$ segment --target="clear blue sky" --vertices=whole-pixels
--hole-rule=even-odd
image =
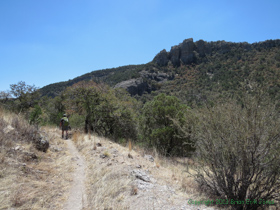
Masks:
[[[142,64],[151,61],[156,54],[163,49],[170,50],[171,46],[179,44],[186,38],[193,38],[195,42],[200,39],[207,41],[213,41],[222,40],[234,42],[241,42],[245,41],[250,43],[280,38],[280,0],[274,0],[248,0],[142,0],[0,0],[0,90],[8,90],[10,84],[14,84],[22,80],[28,84],[40,87],[56,82],[65,81],[89,72],[96,70],[132,64]]]

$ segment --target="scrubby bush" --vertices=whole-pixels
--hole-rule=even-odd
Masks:
[[[92,81],[87,82],[80,82],[70,87],[66,91],[66,98],[67,98],[64,102],[68,114],[75,116],[78,114],[83,117],[85,132],[92,131],[100,135],[114,138],[116,140],[123,138],[136,138],[136,125],[135,118],[132,107],[134,103],[132,99],[124,98],[126,97],[121,98],[117,97],[117,92],[107,86],[102,84],[98,84]],[[79,124],[83,120],[79,116]],[[69,120],[72,122],[72,119]]]
[[[262,94],[258,94],[254,96],[247,96],[241,100],[241,105],[233,101],[217,105],[211,108],[206,108],[200,111],[200,122],[197,127],[196,134],[197,139],[196,144],[196,156],[199,164],[196,168],[195,178],[200,183],[202,187],[221,199],[227,199],[230,205],[232,201],[245,202],[231,205],[236,209],[257,209],[257,207],[263,205],[263,201],[280,201],[280,171],[279,167],[280,163],[280,120],[279,112],[275,111],[275,106],[269,102],[270,100]],[[252,203],[246,203],[246,201],[252,201]]]
[[[80,115],[75,113],[76,114],[71,115],[69,118],[69,120],[71,128],[80,129],[82,129],[84,126],[85,121],[85,117],[84,115]]]
[[[42,111],[40,106],[39,105],[35,105],[33,109],[32,109],[30,114],[29,117],[29,123],[32,124],[38,125],[40,123],[41,119]]]
[[[187,144],[186,144],[189,140],[187,136],[181,131],[180,127],[186,124],[185,114],[189,108],[180,102],[178,98],[174,96],[168,96],[164,94],[160,94],[151,101],[146,103],[143,109],[143,113],[141,121],[141,129],[144,137],[146,141],[149,141],[149,146],[155,146],[162,154],[171,155],[185,155],[187,151],[193,149]]]
[[[31,107],[33,107],[37,104],[39,99],[39,95],[38,88],[33,85],[28,85],[23,81],[21,81],[16,84],[11,84],[10,87],[10,95],[14,96],[16,98],[13,104],[13,109],[16,111],[24,111]]]
[[[61,94],[55,97],[56,98],[47,97],[43,97],[41,100],[41,105],[44,109],[48,117],[48,120],[47,120],[49,124],[56,125],[58,126],[60,122],[60,120],[65,112],[65,108],[66,109],[63,103],[66,100],[65,97],[64,93],[61,93]]]

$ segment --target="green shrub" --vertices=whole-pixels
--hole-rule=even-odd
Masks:
[[[180,127],[186,123],[185,112],[187,112],[188,107],[180,102],[178,98],[174,96],[168,96],[164,94],[160,94],[151,101],[146,103],[143,109],[143,113],[140,125],[144,138],[149,141],[150,146],[155,146],[162,154],[171,155],[182,155],[186,154],[186,149],[190,149],[188,145],[185,144],[188,139],[185,134],[181,131]]]
[[[42,111],[39,105],[35,105],[30,114],[29,118],[29,122],[30,124],[34,124],[38,125],[41,121],[41,119]]]
[[[80,115],[75,113],[69,117],[69,120],[71,128],[73,128],[82,129],[84,126],[85,121],[85,117],[84,115]]]
[[[129,98],[123,97],[122,99],[117,97],[117,93],[116,90],[110,89],[107,85],[98,84],[92,81],[87,82],[80,82],[70,87],[66,91],[66,96],[67,98],[64,103],[67,108],[67,113],[74,114],[70,122],[70,123],[74,122],[74,125],[80,126],[84,122],[85,133],[92,131],[100,135],[113,138],[116,140],[120,138],[136,138],[136,124],[134,114],[132,107],[134,106],[135,102]],[[81,115],[78,117],[77,112]]]

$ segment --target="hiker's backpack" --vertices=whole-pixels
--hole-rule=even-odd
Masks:
[[[63,117],[62,120],[62,125],[65,127],[69,126],[69,122],[67,117]]]

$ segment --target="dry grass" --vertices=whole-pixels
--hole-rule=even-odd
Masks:
[[[132,150],[132,143],[130,139],[128,143],[129,151],[130,153]]]
[[[166,202],[170,206],[180,207],[178,203],[186,203],[187,199],[201,199],[198,188],[193,179],[187,172],[186,164],[188,160],[171,160],[167,158],[160,157],[155,151],[151,152],[156,161],[152,162],[144,158],[146,151],[136,146],[132,150],[132,144],[128,140],[128,146],[124,147],[106,139],[95,136],[91,136],[80,134],[76,143],[77,148],[85,158],[88,164],[87,173],[87,183],[88,201],[89,207],[93,206],[97,209],[157,209],[166,207],[162,203]],[[139,189],[135,181],[135,177],[131,175],[131,171],[136,168],[140,166],[142,171],[147,171],[150,176],[156,179],[156,185],[161,186],[151,190]],[[128,156],[128,151],[133,157],[133,159]],[[169,190],[169,188],[175,189],[174,193]],[[102,146],[96,146],[100,142]]]
[[[94,136],[90,136],[81,134],[76,145],[80,151],[85,157],[88,163],[87,178],[88,206],[93,206],[97,209],[129,209],[125,201],[127,196],[130,196],[131,184],[130,186],[131,179],[128,179],[129,174],[127,171],[123,171],[122,168],[118,167],[114,164],[115,156],[112,151],[113,147],[107,147],[103,147],[104,142],[110,144],[104,139],[98,138]],[[96,147],[97,143],[101,143],[102,147]],[[99,158],[102,154],[104,158]]]
[[[34,128],[30,127],[26,121],[25,121],[19,116],[0,110],[0,151],[0,209],[10,209],[14,208],[23,209],[61,209],[68,192],[67,188],[71,180],[71,161],[70,157],[66,152],[66,144],[56,136],[59,136],[55,130],[41,129],[40,132],[45,132],[44,135],[48,135],[51,147],[46,153],[37,151],[28,137],[32,134]],[[9,125],[15,129],[6,133],[2,131]]]
[[[77,130],[75,131],[74,131],[72,136],[72,140],[75,144],[78,140],[78,139],[81,134],[81,132]]]
[[[192,162],[189,160],[171,160],[167,158],[160,157],[155,151],[150,152],[133,145],[130,140],[127,147],[121,146],[106,139],[92,135],[86,135],[77,131],[72,134],[72,140],[75,144],[80,152],[85,158],[88,167],[86,172],[87,180],[87,184],[86,182],[88,206],[97,209],[158,209],[159,207],[166,208],[175,206],[179,208],[178,203],[185,203],[187,198],[197,198],[200,196],[196,186],[192,178],[188,176],[185,165]],[[30,142],[20,139],[13,141],[5,139],[5,144],[1,144],[0,163],[0,209],[10,208],[29,209],[61,209],[67,199],[68,192],[71,185],[73,168],[70,154],[64,141],[60,139],[60,131],[48,128],[41,128],[49,136],[51,148],[45,153],[37,151]],[[150,190],[141,189],[135,182],[135,177],[131,175],[131,171],[139,167],[156,180],[156,187]],[[7,124],[28,127],[22,119],[15,119],[17,116],[0,113],[0,133]],[[152,154],[155,160],[153,163],[143,157],[146,154]],[[37,159],[30,158],[29,154],[35,154]],[[169,188],[175,189],[174,193],[169,190]],[[11,149],[16,147],[21,148],[17,150]],[[128,152],[133,158],[128,158]],[[9,137],[13,137],[10,132]]]

